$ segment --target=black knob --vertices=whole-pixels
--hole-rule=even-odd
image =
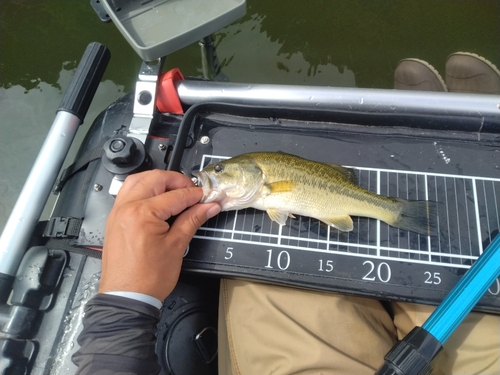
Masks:
[[[103,146],[104,154],[102,157],[102,163],[107,170],[113,174],[122,175],[128,174],[147,169],[150,165],[151,160],[147,154],[143,143],[136,138],[124,136],[119,135],[109,139]]]
[[[104,147],[105,152],[106,156],[112,163],[117,165],[130,163],[134,160],[135,154],[137,147],[135,142],[131,138],[127,137],[116,137],[107,141]]]

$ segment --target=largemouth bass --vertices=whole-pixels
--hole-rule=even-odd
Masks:
[[[423,201],[409,201],[404,199],[382,196],[358,186],[356,177],[353,170],[337,165],[311,161],[294,155],[278,152],[255,152],[241,155],[209,165],[196,174],[204,193],[202,203],[217,202],[221,205],[222,211],[236,210],[250,207],[266,211],[271,219],[281,225],[285,225],[287,219],[295,214],[315,218],[344,232],[353,230],[353,222],[350,216],[359,216],[378,219],[392,226],[425,235],[432,235],[436,233],[435,221],[437,208],[435,202]]]

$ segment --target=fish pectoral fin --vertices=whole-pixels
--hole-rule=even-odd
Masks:
[[[288,192],[292,191],[295,187],[295,183],[293,181],[287,180],[283,180],[281,181],[277,181],[269,184],[270,192],[271,194],[276,193]]]
[[[320,219],[320,220],[328,225],[332,226],[343,232],[348,232],[353,230],[353,222],[350,216],[346,214],[345,215],[333,217],[334,218],[328,218]]]
[[[269,216],[271,220],[276,222],[280,225],[285,225],[286,223],[287,218],[290,217],[290,213],[286,211],[281,211],[277,209],[276,209],[271,208],[266,211]]]

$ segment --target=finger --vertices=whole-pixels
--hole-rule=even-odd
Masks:
[[[132,175],[127,178],[117,197],[118,202],[134,201],[137,200],[145,199],[156,196],[165,192],[165,191],[195,186],[194,185],[190,178],[178,172],[158,170],[153,170]]]
[[[198,229],[210,218],[220,212],[220,207],[216,202],[211,204],[197,204],[182,212],[174,221],[169,232],[168,241],[174,244],[182,245],[182,250],[186,250],[185,249]]]
[[[127,176],[120,190],[120,192],[122,195],[127,193],[132,187],[136,185],[138,181],[142,179],[149,171],[145,172],[143,172],[132,174]]]
[[[203,190],[198,187],[192,187],[188,188],[183,188],[169,191],[151,198],[147,202],[148,207],[155,215],[155,216],[163,220],[166,220],[171,217],[177,215],[189,207],[192,206],[200,201],[203,195]]]
[[[147,177],[151,174],[155,174],[157,172],[155,171],[144,171],[146,172],[135,173],[127,176],[117,196],[117,199],[121,200],[124,196],[128,196],[129,192],[133,189],[135,189],[137,184],[142,180]]]

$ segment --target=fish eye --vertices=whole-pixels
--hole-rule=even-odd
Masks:
[[[221,164],[216,164],[214,167],[214,171],[217,173],[219,173],[223,171],[224,170],[224,166]]]

